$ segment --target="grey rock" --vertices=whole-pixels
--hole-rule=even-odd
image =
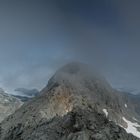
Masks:
[[[0,140],[139,140],[139,139],[130,134],[127,134],[124,129],[123,129],[115,124],[115,123],[108,121],[104,115],[97,112],[96,110],[86,109],[75,108],[70,112],[66,115],[62,117],[58,116],[55,117],[51,120],[41,120],[36,127],[26,127],[21,124],[19,124],[10,130],[4,138]]]
[[[14,113],[22,104],[22,102],[16,98],[6,93],[5,93],[3,89],[0,89],[0,122],[10,115]]]

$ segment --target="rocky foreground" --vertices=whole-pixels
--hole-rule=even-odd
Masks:
[[[88,107],[90,108],[85,109],[77,108],[74,109],[66,115],[62,116],[64,117],[56,116],[50,120],[44,119],[40,120],[40,122],[34,127],[30,126],[26,127],[22,123],[10,129],[6,136],[2,139],[7,140],[139,140],[139,139],[130,134],[127,134],[125,130],[122,128],[116,125],[114,122],[108,121],[104,115],[99,113],[92,108]]]

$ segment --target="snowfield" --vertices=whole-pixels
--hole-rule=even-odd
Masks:
[[[123,120],[127,123],[128,127],[127,128],[123,128],[128,132],[126,133],[130,133],[139,138],[140,138],[140,132],[136,129],[139,127],[140,129],[140,125],[138,123],[134,123],[128,120],[124,117],[123,116]]]

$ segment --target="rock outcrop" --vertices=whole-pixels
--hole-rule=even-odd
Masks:
[[[16,98],[6,93],[5,93],[3,89],[0,89],[0,122],[8,116],[14,113],[22,104],[22,102]]]

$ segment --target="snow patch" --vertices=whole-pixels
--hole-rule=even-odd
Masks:
[[[125,106],[126,109],[128,107],[126,103]]]
[[[105,112],[106,117],[108,117],[108,113],[107,109],[103,109],[104,114]]]
[[[138,123],[134,123],[128,120],[124,117],[123,116],[123,120],[127,123],[128,127],[127,128],[123,128],[128,132],[126,133],[130,133],[139,138],[140,138],[140,133],[137,129],[137,127],[140,127],[140,125]]]

